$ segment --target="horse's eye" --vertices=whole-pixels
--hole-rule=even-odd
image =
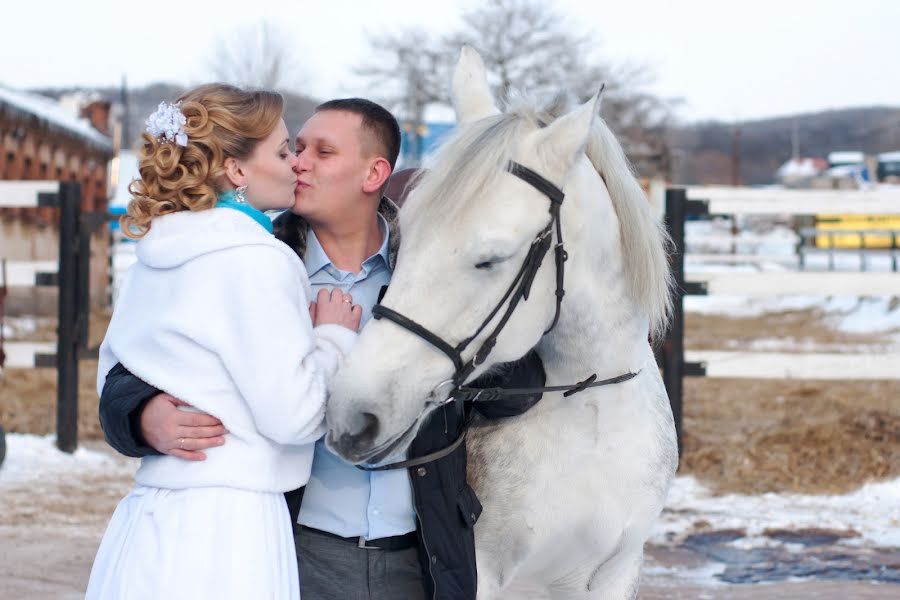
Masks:
[[[484,262],[477,263],[475,266],[476,269],[487,269],[491,268],[493,262],[489,261],[482,261]]]

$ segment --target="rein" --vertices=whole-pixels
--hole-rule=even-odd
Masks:
[[[550,220],[533,241],[527,256],[513,281],[499,302],[474,333],[454,346],[415,321],[379,303],[371,309],[373,318],[389,320],[421,338],[445,354],[455,365],[453,378],[438,385],[431,393],[447,385],[453,386],[449,395],[438,407],[457,401],[462,403],[493,400],[504,397],[547,392],[561,392],[567,397],[589,388],[618,384],[636,377],[640,371],[627,373],[599,381],[595,373],[577,384],[532,388],[496,388],[480,389],[462,386],[464,382],[479,365],[483,364],[494,347],[501,332],[512,316],[519,303],[528,299],[535,276],[551,246],[554,228],[557,242],[554,247],[556,274],[556,308],[553,320],[544,335],[553,330],[558,322],[564,295],[564,266],[568,256],[564,248],[560,216],[560,210],[565,194],[560,188],[534,171],[514,161],[509,161],[505,170],[535,188],[550,200]],[[413,467],[435,461],[452,453],[463,443],[471,418],[464,425],[461,435],[447,447],[424,456],[376,467],[357,465],[361,470],[380,471]],[[482,332],[501,310],[508,300],[508,305],[499,322],[468,361],[463,360],[463,352]]]

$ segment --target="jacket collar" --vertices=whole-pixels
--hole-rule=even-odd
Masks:
[[[308,224],[305,219],[286,210],[274,220],[273,224],[275,236],[294,250],[301,260],[305,258],[308,242],[307,236]],[[388,265],[391,270],[395,268],[397,254],[400,243],[400,233],[397,219],[399,207],[388,198],[383,196],[378,207],[378,211],[387,223],[389,228],[387,253]]]

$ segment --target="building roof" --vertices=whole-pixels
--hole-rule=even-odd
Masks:
[[[108,152],[112,152],[112,140],[98,131],[85,119],[79,118],[59,105],[56,101],[41,95],[14,90],[0,86],[0,108],[4,107],[16,112],[35,117],[44,123],[50,128],[59,130],[83,140],[95,147]]]
[[[864,153],[860,151],[835,151],[830,153],[829,152],[827,159],[831,164],[840,163],[862,163],[865,159]]]

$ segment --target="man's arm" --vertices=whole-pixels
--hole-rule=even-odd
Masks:
[[[206,457],[202,450],[223,444],[225,429],[219,420],[207,414],[182,411],[177,408],[187,404],[161,391],[138,378],[119,363],[112,368],[107,375],[101,394],[99,409],[101,426],[109,445],[122,454],[133,457],[163,454],[168,454],[188,460],[202,460]]]
[[[499,370],[481,377],[472,382],[469,387],[480,388],[484,389],[497,387],[508,388],[539,388],[545,386],[546,376],[542,362],[536,351],[533,350],[517,361],[503,365]],[[524,413],[536,404],[542,397],[542,391],[533,393],[506,397],[499,399],[475,403],[475,409],[484,416],[491,419],[516,416]]]

